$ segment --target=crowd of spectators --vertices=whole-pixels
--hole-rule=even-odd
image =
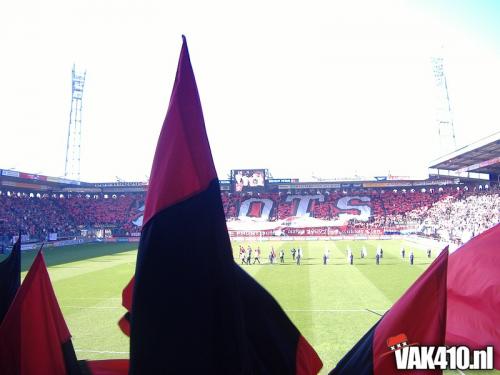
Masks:
[[[500,190],[496,188],[471,191],[463,191],[461,195],[451,196],[436,203],[427,211],[425,216],[421,217],[421,231],[426,234],[434,237],[444,239],[445,241],[464,242],[500,222]]]
[[[346,196],[352,197],[351,205],[370,205],[370,216],[361,220],[350,219],[347,224],[352,229],[385,229],[416,228],[427,235],[451,240],[475,235],[500,222],[500,205],[499,188],[456,187],[393,190],[389,189],[341,190],[316,190],[262,193],[236,193],[222,192],[221,196],[226,220],[237,220],[242,202],[250,198],[268,199],[273,203],[268,219],[272,221],[287,219],[296,213],[300,199],[291,199],[290,196],[298,195],[321,196],[321,199],[310,199],[308,209],[310,216],[325,220],[337,220],[340,214],[347,212],[338,208],[339,199]],[[20,230],[34,239],[47,240],[50,233],[57,233],[58,238],[76,236],[85,231],[103,229],[115,236],[128,236],[136,234],[141,230],[134,222],[141,214],[140,207],[144,205],[145,193],[109,195],[68,194],[64,195],[1,192],[0,197],[0,238],[11,238]],[[360,197],[369,197],[369,201],[361,200]]]
[[[8,195],[3,192],[0,196],[0,239],[11,238],[20,231],[33,239],[42,240],[48,240],[50,233],[57,233],[58,238],[81,236],[82,230],[94,230],[107,228],[111,232],[128,236],[133,231],[137,231],[131,223],[138,209],[144,203],[144,194],[102,195],[87,195],[81,194],[61,195],[14,193]]]
[[[49,233],[57,232],[61,235],[66,235],[74,233],[76,229],[76,224],[72,217],[59,200],[46,197],[35,198],[25,194],[14,194],[10,196],[3,194],[0,197],[0,234],[4,237],[11,237],[21,231],[34,237],[45,239]]]
[[[338,208],[337,203],[342,196],[365,196],[370,198],[369,204],[371,211],[371,216],[366,220],[350,219],[348,223],[349,229],[363,229],[368,231],[375,229],[412,231],[429,236],[452,241],[463,241],[482,232],[500,222],[500,192],[499,187],[467,187],[463,186],[458,189],[454,187],[423,188],[418,190],[412,189],[387,190],[379,189],[342,191],[314,190],[298,193],[298,195],[322,195],[324,201],[310,200],[309,210],[310,216],[325,220],[336,220],[341,212]],[[232,220],[237,218],[242,201],[251,198],[271,199],[273,204],[269,220],[280,220],[292,216],[297,210],[298,200],[287,201],[287,197],[297,193],[256,193],[236,194],[225,192],[223,196],[224,208],[227,219]],[[357,204],[368,204],[361,201]],[[355,198],[352,202],[356,204]]]

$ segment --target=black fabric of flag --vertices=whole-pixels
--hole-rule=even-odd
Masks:
[[[0,325],[10,306],[20,286],[21,280],[21,242],[20,235],[8,257],[0,263]]]

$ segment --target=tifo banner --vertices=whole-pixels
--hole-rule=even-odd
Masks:
[[[329,202],[325,199],[325,195],[321,194],[309,195],[294,194],[286,196],[281,206],[288,206],[289,212],[289,216],[299,218],[311,217],[316,206],[324,206],[326,209],[334,211],[340,221],[346,221],[350,219],[355,219],[361,221],[367,221],[372,214],[371,201],[371,196],[357,195],[344,196]],[[276,203],[272,199],[257,197],[254,197],[242,200],[238,210],[238,218],[241,220],[249,219],[264,221],[268,221],[273,207]]]

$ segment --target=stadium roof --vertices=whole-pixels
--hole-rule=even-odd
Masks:
[[[478,141],[463,147],[453,152],[443,156],[431,162],[430,168],[459,172],[468,172],[494,174],[500,174],[500,131]]]

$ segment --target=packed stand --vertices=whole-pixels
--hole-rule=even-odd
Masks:
[[[295,195],[316,197],[321,196],[323,201],[319,199],[310,199],[307,213],[314,218],[325,220],[337,220],[340,214],[355,213],[356,209],[351,207],[348,211],[339,209],[339,201],[344,197],[350,197],[349,206],[370,205],[370,216],[365,220],[350,219],[346,225],[352,230],[375,230],[380,229],[397,232],[403,228],[413,228],[429,236],[453,240],[460,240],[469,235],[473,236],[500,222],[500,201],[498,188],[464,188],[448,187],[441,188],[410,190],[369,189],[361,190],[319,190],[255,193],[221,193],[224,212],[227,220],[237,220],[242,202],[250,198],[265,199],[272,202],[269,221],[285,220],[296,214],[300,199],[290,198]],[[83,230],[106,230],[109,236],[130,236],[139,235],[142,211],[144,207],[145,193],[131,193],[108,196],[101,195],[65,194],[67,195],[13,193],[8,195],[4,192],[0,194],[0,242],[17,234],[19,230],[33,238],[46,241],[50,233],[57,233],[58,238],[64,237],[79,236]],[[359,197],[369,197],[369,202],[364,201]]]
[[[133,231],[139,231],[132,223],[132,219],[140,214],[138,210],[144,201],[144,194],[131,194],[114,196],[92,195],[94,196],[77,194],[69,195],[50,195],[46,194],[35,196],[31,194],[16,193],[8,195],[3,192],[0,196],[0,240],[10,239],[21,231],[32,239],[41,240],[49,240],[49,233],[57,233],[58,239],[63,238],[80,236],[83,230],[109,229],[115,235],[129,235]]]
[[[460,194],[441,200],[431,207],[421,219],[422,228],[422,232],[428,235],[448,241],[459,242],[465,242],[469,239],[499,223],[500,221],[500,189],[498,187],[486,189],[466,190]]]

